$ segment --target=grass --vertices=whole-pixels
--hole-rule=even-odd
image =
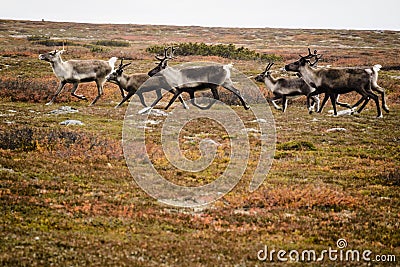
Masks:
[[[298,57],[307,44],[327,40],[323,47],[329,63],[342,66],[368,64],[373,58],[384,59],[391,65],[397,64],[385,51],[400,52],[392,44],[398,42],[398,32],[376,33],[357,31],[319,30],[310,35],[310,30],[282,30],[277,31],[249,29],[247,33],[234,29],[213,28],[206,34],[199,28],[176,27],[173,34],[171,27],[153,26],[118,26],[34,22],[4,21],[0,22],[0,66],[9,65],[0,71],[0,202],[0,262],[2,266],[284,266],[289,263],[257,261],[257,252],[266,245],[272,249],[298,250],[313,249],[319,252],[330,247],[335,248],[338,238],[346,238],[349,249],[371,250],[374,254],[397,255],[397,263],[373,263],[373,265],[398,266],[400,247],[399,225],[400,207],[399,82],[392,76],[399,76],[399,70],[381,70],[379,84],[387,88],[390,113],[377,120],[374,106],[370,103],[360,116],[333,117],[328,114],[329,104],[322,114],[308,114],[302,98],[290,101],[287,113],[273,110],[277,135],[276,150],[271,170],[260,188],[252,193],[248,193],[248,186],[257,165],[260,142],[259,132],[249,132],[251,151],[247,169],[235,189],[209,206],[191,209],[172,207],[158,203],[137,186],[127,168],[121,145],[121,134],[126,105],[119,109],[112,108],[121,99],[117,88],[106,83],[105,94],[95,106],[89,107],[88,102],[76,100],[65,90],[53,106],[44,106],[57,86],[49,64],[37,60],[37,53],[49,49],[41,45],[31,46],[26,38],[15,38],[7,34],[8,23],[13,23],[14,30],[29,36],[74,37],[82,46],[74,46],[64,58],[105,58],[116,51],[110,46],[107,55],[97,54],[84,46],[107,38],[108,31],[119,33],[109,39],[129,41],[131,46],[122,51],[135,57],[130,72],[149,70],[154,64],[151,55],[143,50],[157,41],[149,32],[161,30],[160,40],[168,33],[177,42],[195,42],[206,36],[213,42],[240,40],[253,50],[279,55],[287,62]],[[175,169],[163,156],[159,133],[163,123],[151,126],[147,131],[148,150],[155,167],[173,182],[181,185],[196,186],[209,183],[226,168],[230,153],[230,138],[220,125],[211,121],[191,121],[179,134],[182,151],[188,158],[197,159],[200,155],[198,144],[202,138],[210,138],[219,143],[216,159],[206,170],[199,173],[191,173]],[[260,62],[236,60],[234,67],[250,76],[265,68]],[[253,116],[241,107],[232,106],[248,128],[256,127]],[[51,111],[66,104],[78,109],[78,113],[52,116]],[[214,57],[182,56],[175,60],[180,62],[199,60],[225,62],[223,58]],[[84,84],[78,90],[91,99],[96,95],[95,84]],[[60,126],[60,122],[67,119],[81,120],[85,126]],[[360,262],[332,262],[325,260],[324,265],[360,266]],[[269,45],[261,45],[251,34],[261,37],[268,36]],[[340,99],[352,103],[359,97],[350,95]],[[86,28],[93,32],[93,40],[85,40]],[[45,23],[47,32],[38,32],[38,25]],[[346,128],[344,132],[326,131],[335,127]],[[290,263],[297,267],[316,263]],[[294,39],[300,43],[298,47],[290,47]],[[339,42],[352,48],[338,48]],[[64,32],[56,31],[57,27],[66,28]],[[379,41],[370,36],[380,35]],[[150,117],[155,120],[165,120],[159,117]],[[352,58],[343,58],[350,53]]]

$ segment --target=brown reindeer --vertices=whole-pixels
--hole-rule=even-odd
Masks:
[[[311,113],[312,111],[310,108],[310,98],[315,95],[325,93],[325,96],[320,107],[323,107],[329,97],[333,107],[335,117],[337,116],[336,105],[336,101],[337,95],[348,93],[354,91],[360,94],[366,102],[370,98],[374,100],[377,108],[377,117],[382,118],[382,113],[379,104],[378,96],[373,93],[371,89],[372,78],[371,77],[371,73],[364,69],[355,68],[343,69],[336,68],[322,69],[315,69],[309,66],[309,59],[316,57],[316,53],[312,54],[309,48],[309,54],[306,56],[300,56],[300,59],[292,63],[285,66],[285,70],[290,71],[299,72],[304,80],[312,87],[316,88],[316,90],[308,94],[307,99],[307,105]]]
[[[281,78],[275,79],[271,74],[270,69],[274,63],[269,63],[264,71],[255,77],[255,81],[265,83],[266,87],[272,92],[274,96],[271,101],[275,108],[279,110],[285,111],[287,107],[287,97],[303,95],[307,96],[307,95],[315,90],[309,85],[301,78]],[[318,96],[313,96],[312,98],[314,105],[317,104],[316,111],[319,109],[319,100]],[[279,100],[282,99],[282,108],[275,103],[275,101]]]

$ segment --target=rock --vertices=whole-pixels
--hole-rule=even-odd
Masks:
[[[67,126],[72,125],[76,125],[81,126],[85,124],[78,120],[66,120],[62,122],[60,122],[60,125],[64,125]]]
[[[335,128],[331,128],[326,130],[326,132],[344,132],[348,130],[345,128],[337,127]]]
[[[259,133],[260,131],[256,129],[252,128],[245,128],[241,130],[243,131],[250,132]]]
[[[355,110],[353,109],[345,109],[347,110],[343,110],[337,111],[337,116],[352,115],[354,114]],[[329,110],[328,113],[333,114],[334,112],[333,110]]]
[[[143,115],[161,116],[168,116],[168,113],[162,110],[156,109],[150,107],[146,107],[139,111],[138,114]]]
[[[78,110],[69,106],[61,106],[61,107],[57,109],[50,112],[50,114],[56,115],[67,114],[80,112]]]
[[[266,123],[267,123],[267,120],[261,118],[260,120],[258,117],[258,119],[250,121],[251,122]]]

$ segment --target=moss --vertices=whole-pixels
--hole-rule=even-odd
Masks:
[[[308,141],[290,141],[288,142],[282,143],[277,145],[276,148],[279,150],[286,150],[305,151],[316,151],[317,149],[314,144]]]

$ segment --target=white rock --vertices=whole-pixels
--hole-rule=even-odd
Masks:
[[[69,106],[61,106],[61,107],[57,109],[50,112],[50,114],[56,115],[65,114],[75,113],[79,112],[78,110]]]
[[[62,122],[60,122],[60,125],[64,125],[67,126],[72,125],[76,125],[81,126],[85,124],[78,120],[66,120]]]
[[[345,128],[337,127],[335,128],[331,128],[326,130],[326,132],[344,132],[348,130]]]

